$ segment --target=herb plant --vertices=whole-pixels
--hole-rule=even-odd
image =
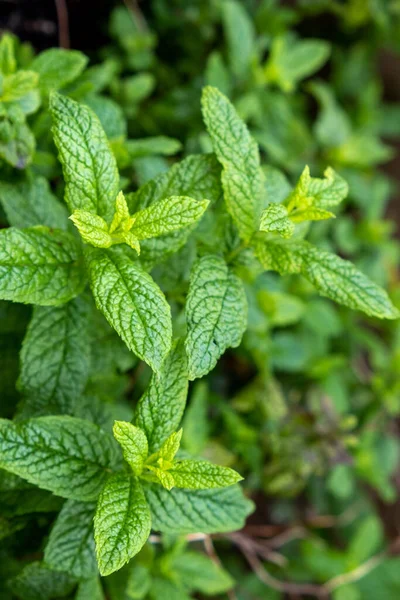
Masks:
[[[110,29],[114,44],[104,50],[105,59],[91,67],[82,52],[51,48],[36,56],[9,33],[0,40],[0,206],[0,353],[2,365],[0,430],[0,597],[7,599],[189,599],[194,593],[214,597],[238,592],[240,598],[283,598],[285,593],[341,600],[373,597],[357,582],[373,552],[382,545],[382,528],[360,481],[389,503],[397,496],[390,479],[398,462],[398,443],[386,428],[391,415],[398,415],[399,295],[394,276],[400,251],[382,214],[392,183],[373,169],[392,154],[379,137],[391,127],[379,113],[374,74],[363,54],[370,48],[363,40],[351,49],[349,64],[338,67],[342,50],[325,40],[300,37],[289,25],[325,10],[333,11],[340,27],[358,27],[357,17],[377,28],[373,17],[354,2],[351,15],[342,12],[340,3],[306,2],[297,12],[263,0],[252,22],[244,2],[187,3],[174,0],[190,32],[181,39],[184,58],[176,65],[155,54],[156,34],[121,5],[111,14]],[[282,554],[241,532],[247,518],[280,532],[290,518],[300,521],[300,545]],[[330,509],[338,523],[353,495],[362,507],[344,545],[311,531],[319,515]],[[147,16],[162,38],[174,30],[165,1],[157,0]],[[364,72],[371,96],[356,103],[352,72]],[[395,566],[383,551],[374,565],[382,567],[384,586],[389,586]],[[331,58],[336,69],[331,82],[310,77]],[[193,16],[194,8],[200,35],[193,49],[190,33]],[[231,547],[239,548],[258,577],[250,575]],[[222,539],[223,567],[212,545],[211,535]],[[317,514],[301,514],[301,493],[315,508]],[[305,100],[319,105],[312,125]],[[260,523],[263,502],[268,504],[270,524]],[[224,32],[223,48],[216,45],[220,26]],[[194,66],[194,51],[200,50],[201,68]],[[157,82],[166,85],[152,100]],[[275,570],[265,570],[259,556]]]

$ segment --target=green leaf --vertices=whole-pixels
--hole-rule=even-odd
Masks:
[[[180,430],[171,434],[165,441],[162,445],[158,452],[158,456],[165,460],[165,461],[172,462],[179,449],[182,436],[182,428]]]
[[[164,533],[179,534],[193,533],[200,531],[207,533],[234,531],[242,528],[246,518],[254,509],[253,503],[245,498],[239,486],[231,486],[227,488],[214,490],[184,490],[176,488],[168,491],[156,484],[145,484],[144,491],[151,510],[153,529],[158,530]]]
[[[225,0],[222,4],[222,21],[228,48],[228,56],[231,71],[239,78],[243,78],[247,77],[250,66],[252,56],[255,50],[255,34],[252,20],[241,3],[236,0]]]
[[[167,437],[178,428],[185,408],[188,386],[187,359],[183,343],[175,342],[158,375],[153,375],[148,387],[140,399],[136,409],[135,424],[145,431],[151,452],[158,450]]]
[[[60,89],[78,77],[81,73],[87,64],[88,58],[79,51],[60,48],[51,48],[40,53],[31,64],[30,68],[39,74],[39,84],[41,89],[46,93],[52,90],[56,90]]]
[[[110,468],[115,462],[115,448],[112,437],[91,422],[66,416],[46,416],[19,422],[12,422],[4,419],[0,420],[0,467],[23,478],[36,485],[63,497],[85,501],[96,499],[105,482]]]
[[[330,51],[330,44],[322,40],[310,39],[300,40],[290,35],[285,37],[277,37],[273,40],[271,53],[269,58],[265,67],[265,74],[267,81],[275,83],[281,87],[284,91],[289,92],[293,91],[299,81],[319,70],[329,57]]]
[[[264,180],[260,165],[258,146],[250,134],[245,124],[240,118],[232,104],[217,88],[208,86],[203,89],[202,104],[203,118],[211,138],[216,155],[223,168],[222,181],[227,208],[239,230],[241,236],[245,241],[249,240],[258,227],[264,192]]]
[[[127,140],[125,144],[131,160],[142,156],[155,155],[167,155],[165,156],[173,155],[180,151],[182,147],[182,145],[180,141],[176,139],[163,136],[153,136],[155,137],[142,138],[144,139]]]
[[[133,600],[143,600],[147,595],[152,584],[153,577],[147,565],[134,561],[130,568],[129,576],[126,591],[127,597]]]
[[[85,98],[85,102],[93,111],[97,115],[106,135],[109,140],[123,140],[127,134],[127,128],[126,119],[122,107],[110,98],[95,94],[91,94]]]
[[[292,192],[286,199],[285,204],[287,204],[289,212],[296,210],[301,210],[312,207],[314,208],[323,209],[338,205],[348,194],[348,186],[345,180],[338,175],[332,168],[328,167],[324,173],[324,179],[310,177],[310,167],[306,166],[296,186]],[[296,214],[290,215],[294,217]]]
[[[78,209],[74,211],[72,215],[69,218],[77,228],[83,240],[87,243],[95,247],[104,248],[108,248],[112,246],[113,241],[109,231],[109,227],[105,220],[101,217],[85,210]]]
[[[54,140],[58,149],[60,162],[62,163],[65,182],[65,200],[71,213],[75,210],[81,209],[103,217],[107,222],[111,221],[114,210],[114,203],[119,189],[119,177],[114,156],[111,151],[107,138],[96,115],[87,107],[57,93],[52,93],[50,100],[50,107],[53,119],[53,130]]]
[[[188,331],[185,343],[188,357],[189,371],[189,379],[201,377],[209,372],[215,365],[218,359],[228,347],[237,347],[240,343],[247,324],[247,303],[243,285],[240,279],[230,271],[222,258],[212,255],[206,255],[195,264],[192,270],[186,308],[186,315]]]
[[[85,280],[80,258],[80,249],[74,238],[65,232],[58,230],[51,230],[45,227],[35,227],[21,230],[14,228],[0,230],[0,298],[16,302],[31,303],[42,305],[57,305],[66,302],[78,294],[84,285]]]
[[[183,430],[182,443],[185,449],[192,455],[197,455],[201,453],[208,439],[209,430],[208,409],[208,386],[204,380],[196,383],[193,389],[189,404],[185,412],[183,423]]]
[[[190,156],[176,164],[167,172],[161,174],[141,187],[138,191],[127,196],[130,214],[156,204],[166,198],[177,196],[185,196],[200,201],[205,197],[213,203],[217,202],[222,193],[220,182],[220,166],[213,155]],[[175,252],[183,246],[195,226],[191,225],[175,232],[146,240],[141,242],[141,258],[151,265],[165,259],[169,255]]]
[[[32,71],[27,71],[21,70],[16,73],[8,76],[4,78],[1,99],[2,102],[14,102],[20,100],[30,92],[37,87],[38,81],[38,77],[36,73]]]
[[[56,520],[55,524],[51,531],[44,553],[44,560],[52,569],[65,571],[78,579],[88,579],[97,573],[97,568],[93,530],[93,519],[96,505],[92,502],[80,502],[69,499],[64,505]]]
[[[16,596],[25,600],[51,600],[55,598],[64,597],[71,593],[76,584],[76,580],[66,573],[53,570],[43,563],[33,562],[26,565],[18,575],[9,582],[9,587]]]
[[[11,184],[4,182],[0,182],[0,201],[3,207],[10,225],[21,228],[39,225],[44,225],[52,228],[63,229],[67,229],[67,212],[65,208],[52,193],[49,184],[45,178],[40,176],[30,176],[27,180],[20,183],[15,182]]]
[[[290,220],[294,223],[300,223],[306,221],[314,221],[325,220],[331,218],[336,218],[335,214],[329,211],[311,206],[302,210],[295,211],[290,217]]]
[[[230,486],[243,479],[237,472],[227,467],[216,465],[206,461],[188,460],[175,461],[172,468],[168,471],[173,477],[175,487],[197,490],[218,488]]]
[[[191,590],[199,592],[208,595],[213,596],[225,593],[234,586],[234,581],[230,574],[206,555],[199,552],[188,551],[173,558],[171,566],[173,570],[177,572],[177,575],[184,586]]]
[[[152,581],[152,585],[149,591],[149,598],[152,600],[191,600],[191,598],[182,586],[175,582],[165,578],[159,577],[153,577]]]
[[[36,307],[23,342],[20,356],[21,364],[19,383],[20,390],[32,401],[32,406],[39,412],[44,411],[48,413],[60,412],[73,414],[88,379],[90,364],[89,312],[87,302],[81,298],[77,298],[59,307]]]
[[[294,225],[288,216],[288,210],[283,204],[271,204],[262,212],[260,223],[260,230],[271,233],[277,233],[284,238],[290,238],[294,231]]]
[[[182,229],[198,221],[201,217],[207,208],[209,201],[207,200],[198,201],[188,197],[182,196],[172,196],[153,204],[147,208],[134,214],[134,222],[131,231],[139,240],[156,237]]]
[[[295,273],[300,273],[312,283],[320,294],[348,307],[356,310],[360,310],[368,315],[380,318],[395,319],[399,317],[399,312],[393,305],[386,292],[362,273],[351,263],[333,254],[319,249],[306,242],[299,243],[269,242],[260,239],[255,246],[256,253],[264,268],[277,271],[282,274]]]
[[[0,72],[4,75],[9,75],[15,72],[17,67],[15,55],[14,42],[14,38],[9,33],[5,32],[2,36],[0,42]]]
[[[103,591],[99,577],[93,577],[80,583],[76,594],[74,600],[104,600],[104,595]]]
[[[131,467],[135,475],[140,475],[142,471],[144,463],[148,454],[148,443],[145,433],[139,428],[134,426],[130,423],[122,421],[115,421],[113,429],[113,433],[115,438],[122,447],[124,459]]]
[[[109,479],[100,495],[94,522],[97,557],[100,572],[104,577],[119,569],[140,551],[147,540],[151,530],[151,515],[141,486],[136,479],[126,474],[119,473],[114,475]]]
[[[86,253],[88,271],[92,290],[97,306],[131,351],[151,366],[154,371],[159,372],[163,362],[171,347],[172,330],[170,308],[164,296],[161,291],[149,275],[122,253],[92,249]]]

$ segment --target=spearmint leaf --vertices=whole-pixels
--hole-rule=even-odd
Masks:
[[[228,56],[231,70],[238,78],[243,78],[247,75],[253,53],[255,49],[255,34],[252,21],[241,3],[236,0],[226,0],[222,5],[222,20],[228,48]]]
[[[74,600],[104,600],[104,595],[103,591],[99,577],[93,577],[84,581],[79,584],[77,592],[75,596]]]
[[[43,305],[57,305],[66,302],[78,294],[86,283],[80,257],[80,249],[74,238],[65,232],[58,230],[51,230],[45,227],[34,227],[27,229],[8,228],[0,231],[0,299]]]
[[[323,220],[331,218],[336,218],[335,214],[329,211],[311,206],[302,210],[297,211],[290,215],[290,220],[294,223],[298,223],[306,221],[316,221]]]
[[[26,565],[18,575],[9,582],[9,587],[16,596],[25,600],[51,600],[54,598],[64,597],[70,594],[76,585],[76,580],[65,572],[55,571],[43,563],[33,562]]]
[[[281,274],[300,273],[312,283],[320,294],[348,307],[356,310],[360,310],[368,315],[380,318],[395,319],[400,316],[398,311],[393,305],[386,292],[362,273],[351,263],[333,254],[319,249],[306,242],[298,243],[282,243],[260,240],[256,242],[255,251],[264,268],[277,271]]]
[[[284,238],[290,238],[294,231],[294,225],[289,218],[287,208],[281,204],[271,204],[262,212],[260,223],[260,230],[266,232],[277,233]]]
[[[243,479],[237,472],[227,467],[216,465],[206,461],[186,460],[181,460],[174,463],[172,468],[168,472],[172,475],[176,487],[195,490],[219,488],[230,486]]]
[[[217,202],[222,194],[220,180],[220,167],[214,155],[200,155],[198,156],[190,156],[173,166],[169,171],[158,176],[144,185],[136,192],[127,197],[129,209],[131,214],[153,205],[166,198],[174,196],[186,196],[200,201],[205,197],[213,203]],[[183,246],[195,226],[191,225],[175,232],[141,242],[141,258],[150,264],[158,262],[178,250]]]
[[[122,448],[125,461],[130,465],[135,475],[140,475],[142,471],[144,463],[148,454],[148,443],[145,433],[139,428],[134,426],[130,423],[122,421],[115,421],[113,429],[114,436]]]
[[[189,589],[211,596],[222,594],[230,589],[234,586],[234,580],[229,573],[207,556],[199,552],[189,551],[172,558],[172,568],[177,574],[181,582]]]
[[[5,77],[3,81],[3,88],[1,98],[1,102],[12,102],[20,100],[30,92],[37,87],[38,81],[38,75],[34,72],[21,70],[14,74]]]
[[[65,571],[78,579],[87,579],[97,573],[97,568],[93,530],[93,520],[96,504],[92,502],[80,502],[72,500],[68,500],[63,507],[50,534],[44,553],[44,560],[52,569]]]
[[[15,56],[14,43],[14,38],[8,33],[4,33],[1,38],[0,43],[0,70],[3,75],[8,75],[13,73],[16,71],[17,65]]]
[[[87,264],[92,291],[98,308],[104,315],[110,324],[117,332],[131,351],[151,366],[154,371],[159,372],[163,362],[171,347],[172,329],[170,308],[162,292],[149,275],[122,253],[95,249],[90,249],[86,254]]]
[[[306,166],[296,186],[285,202],[288,206],[290,212],[295,209],[305,209],[311,207],[321,209],[325,209],[339,204],[348,195],[348,186],[345,180],[338,175],[333,169],[329,167],[325,170],[323,179],[311,177],[309,167]]]
[[[182,145],[180,141],[176,139],[163,136],[155,136],[141,139],[129,140],[126,141],[126,147],[130,157],[132,159],[144,156],[155,155],[174,155],[182,149]]]
[[[53,194],[47,181],[44,177],[38,176],[30,176],[25,182],[11,184],[4,182],[0,182],[0,201],[3,207],[10,225],[20,228],[44,225],[53,228],[62,229],[66,229],[68,223],[67,219],[68,215],[66,209]]]
[[[245,241],[249,240],[258,227],[264,192],[264,178],[261,170],[258,147],[255,141],[251,136],[245,124],[240,118],[232,104],[217,88],[208,86],[203,89],[202,104],[203,118],[211,138],[216,155],[223,168],[222,181],[227,208],[239,230],[241,236]]]
[[[207,208],[209,201],[207,200],[198,201],[185,196],[172,196],[158,202],[139,212],[134,214],[134,223],[131,232],[140,240],[155,237],[173,232],[184,228],[198,221],[201,217]]]
[[[266,80],[278,84],[284,91],[289,92],[293,91],[298,82],[320,69],[327,60],[330,53],[330,44],[324,41],[315,39],[299,40],[290,35],[285,37],[276,37],[272,44],[271,54],[267,62],[265,69]]]
[[[0,420],[0,467],[40,487],[63,497],[85,501],[96,499],[103,486],[109,471],[115,462],[115,448],[112,437],[95,425],[88,421],[65,416],[46,416],[16,423],[4,419]]]
[[[149,591],[149,596],[148,596],[150,600],[159,600],[162,598],[168,598],[168,600],[191,600],[192,596],[189,595],[182,586],[175,582],[170,579],[165,578],[161,577],[153,577],[151,587]]]
[[[356,310],[360,310],[370,316],[381,318],[394,319],[399,318],[399,312],[393,305],[386,292],[362,273],[350,262],[328,252],[323,251],[308,244],[299,246],[297,251],[302,260],[302,274],[314,285],[321,295],[326,296],[335,301]]]
[[[66,185],[65,192],[65,200],[71,213],[78,209],[85,210],[103,217],[107,222],[111,221],[114,211],[114,203],[119,189],[119,177],[115,159],[111,151],[107,138],[97,117],[90,108],[54,92],[50,98],[50,108],[53,119],[53,130],[54,140],[57,147]]]
[[[315,134],[321,145],[329,148],[342,145],[348,139],[351,133],[351,122],[348,115],[338,103],[334,94],[328,86],[321,82],[312,81],[308,84],[308,88],[320,104],[320,111],[314,127]]]
[[[151,519],[150,510],[145,498],[141,485],[136,479],[126,474],[119,473],[112,476],[107,482],[99,498],[94,523],[97,558],[101,575],[106,576],[119,569],[139,552],[149,537],[151,526]]]
[[[153,529],[163,533],[180,534],[199,532],[209,533],[234,531],[242,528],[246,518],[254,509],[253,503],[244,497],[240,487],[235,485],[223,489],[211,490],[185,490],[176,488],[168,491],[156,484],[145,484],[144,489],[146,498],[151,510]]]
[[[85,210],[79,209],[74,211],[72,215],[69,218],[76,226],[83,240],[87,243],[100,248],[110,248],[113,242],[110,234],[108,225],[103,218]]]
[[[179,449],[182,436],[182,428],[180,430],[171,434],[165,441],[158,452],[159,456],[166,461],[172,462],[175,456]]]
[[[247,324],[247,303],[242,281],[234,274],[229,269],[222,258],[212,255],[206,255],[195,264],[191,273],[190,284],[186,307],[186,315],[188,330],[185,344],[188,357],[189,373],[189,379],[201,377],[209,372],[215,365],[218,359],[228,347],[237,347],[240,343]]]
[[[87,302],[81,298],[77,298],[59,307],[35,307],[32,318],[22,345],[20,356],[21,367],[20,371],[19,386],[23,394],[28,397],[28,403],[39,413],[43,411],[50,413],[59,412],[72,414],[82,394],[88,378],[90,366],[90,356],[89,313]]]
[[[158,375],[153,375],[148,387],[140,399],[136,409],[135,424],[145,431],[151,452],[158,450],[167,437],[178,428],[183,414],[186,402],[188,386],[187,359],[183,343],[175,342]]]
[[[41,89],[46,92],[53,90],[58,90],[78,77],[81,73],[87,64],[88,58],[80,52],[75,50],[68,50],[60,48],[53,48],[41,52],[33,61],[30,66],[32,70],[39,74],[39,84]]]
[[[152,466],[147,468],[151,469],[156,476],[158,480],[165,489],[170,490],[174,487],[175,483],[173,476],[171,475],[169,471],[166,471],[161,468],[154,467]]]

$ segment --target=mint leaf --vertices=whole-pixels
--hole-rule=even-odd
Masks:
[[[173,557],[172,564],[172,568],[184,586],[191,590],[212,596],[222,594],[230,589],[234,586],[234,580],[228,572],[203,553],[191,551],[187,551],[180,555]]]
[[[175,488],[169,492],[157,484],[145,484],[144,489],[146,498],[151,510],[153,529],[164,533],[183,534],[201,531],[207,533],[234,531],[242,528],[246,518],[254,509],[253,503],[245,498],[239,486],[231,486],[225,489],[209,490],[186,490]]]
[[[312,283],[322,296],[326,296],[333,300],[350,308],[362,311],[368,315],[380,318],[395,319],[399,317],[399,312],[393,305],[386,292],[362,273],[350,262],[328,252],[322,251],[306,242],[296,243],[283,243],[262,241],[258,240],[255,246],[256,254],[265,268],[277,271],[282,274],[295,273],[300,273]]]
[[[93,530],[93,518],[96,505],[92,502],[80,502],[73,500],[68,500],[64,505],[56,520],[55,524],[51,531],[44,553],[44,562],[55,570],[62,570],[67,572],[78,579],[87,579],[97,573],[97,568]]]
[[[185,344],[188,356],[189,372],[189,379],[201,377],[209,372],[215,365],[218,359],[228,347],[237,347],[240,343],[247,324],[247,303],[243,285],[239,278],[230,271],[222,258],[212,255],[205,255],[193,267],[190,279],[190,284],[186,307],[186,314],[188,330]]]
[[[76,585],[76,580],[68,574],[64,572],[55,571],[43,563],[35,562],[31,562],[20,571],[17,576],[10,580],[8,586],[17,597],[26,600],[51,600],[54,598],[64,597],[70,594]]]
[[[170,308],[164,296],[161,291],[149,275],[122,253],[109,250],[107,251],[92,249],[86,253],[87,264],[92,291],[98,308],[103,313],[110,324],[117,332],[131,351],[151,366],[153,370],[159,372],[162,364],[171,347],[172,330]]]
[[[77,228],[83,240],[87,243],[100,248],[108,248],[112,246],[113,241],[109,231],[109,227],[107,223],[103,218],[88,211],[79,209],[74,211],[72,215],[69,218]]]
[[[173,477],[175,486],[181,488],[197,490],[218,488],[230,486],[243,479],[237,472],[227,467],[216,465],[206,461],[186,460],[175,461],[172,468],[168,471]]]
[[[110,148],[107,138],[97,117],[89,108],[57,93],[52,93],[50,100],[50,107],[53,119],[53,130],[54,140],[58,149],[60,162],[62,163],[65,182],[65,200],[71,213],[75,210],[81,209],[103,217],[107,222],[111,221],[114,210],[114,203],[119,189],[119,178],[115,160]]]
[[[127,140],[125,144],[131,160],[139,157],[153,155],[174,155],[182,149],[182,145],[180,141],[176,139],[163,136],[156,136],[141,139]]]
[[[14,102],[20,100],[30,92],[36,88],[38,83],[38,77],[36,73],[32,71],[27,71],[21,70],[16,73],[8,76],[4,78],[2,85],[1,102]]]
[[[104,577],[119,569],[140,551],[147,540],[151,530],[151,518],[149,509],[141,486],[136,479],[126,474],[119,473],[112,476],[107,482],[99,498],[94,523],[97,558],[100,572]]]
[[[99,577],[93,577],[84,581],[79,584],[77,592],[74,600],[104,600],[105,597],[103,591],[101,583]]]
[[[166,461],[172,462],[179,449],[182,436],[182,428],[180,430],[171,434],[165,441],[162,445],[157,454],[160,457]]]
[[[245,241],[249,240],[258,227],[264,192],[264,179],[260,166],[258,146],[250,134],[245,124],[240,118],[232,104],[217,88],[208,86],[203,89],[202,104],[203,118],[211,138],[216,155],[223,168],[222,181],[227,208],[239,230],[241,236]]]
[[[115,438],[122,447],[124,459],[131,467],[135,475],[140,475],[143,469],[143,466],[148,454],[148,443],[145,433],[139,428],[134,426],[130,423],[122,421],[115,421],[113,429],[113,433]]]
[[[288,207],[289,213],[297,209],[303,210],[311,207],[321,209],[325,209],[339,204],[348,195],[348,186],[345,180],[338,175],[333,169],[329,167],[325,170],[323,179],[311,177],[309,167],[306,166],[295,187],[291,194],[286,198],[285,203]]]
[[[23,342],[20,357],[21,365],[19,381],[19,385],[23,394],[28,397],[28,402],[36,412],[60,413],[73,413],[77,402],[81,397],[89,375],[90,358],[89,312],[87,302],[81,298],[77,298],[59,307],[36,307]]]
[[[139,240],[156,237],[182,229],[194,223],[200,219],[209,204],[208,200],[198,201],[185,196],[172,196],[158,202],[139,212],[134,214],[134,222],[131,231]]]
[[[0,419],[0,467],[60,496],[77,500],[88,501],[96,498],[103,486],[110,468],[115,462],[115,450],[112,437],[91,422],[66,416],[46,416],[19,422],[12,422],[4,419]]]
[[[140,399],[136,409],[135,424],[143,430],[146,434],[151,452],[158,450],[167,437],[178,428],[183,414],[186,402],[188,387],[187,360],[183,343],[175,342],[158,375],[153,374],[147,389]]]
[[[15,44],[13,36],[9,33],[5,32],[2,36],[0,42],[0,70],[3,75],[7,75],[11,74],[15,72],[17,67],[15,55],[15,51],[14,46]]]
[[[255,34],[252,21],[241,3],[236,0],[226,0],[222,4],[222,18],[225,36],[227,41],[229,62],[231,71],[239,78],[243,78],[247,76],[252,56],[255,50]]]
[[[85,282],[80,259],[80,250],[74,238],[67,233],[57,230],[51,230],[45,227],[36,227],[22,230],[14,228],[0,230],[0,299],[44,305],[57,305],[68,301],[80,292]]]
[[[189,156],[182,161],[172,166],[168,173],[163,173],[145,184],[136,192],[127,196],[129,209],[131,214],[156,204],[163,199],[174,196],[186,196],[199,201],[205,198],[209,199],[212,203],[217,201],[222,194],[220,179],[220,166],[213,155],[201,155],[197,156]],[[141,241],[141,258],[151,265],[163,260],[169,255],[177,251],[183,246],[194,227],[193,225],[155,238]]]
[[[63,229],[67,229],[67,213],[66,209],[51,192],[49,184],[45,178],[40,176],[30,176],[26,181],[19,183],[15,182],[11,184],[4,182],[0,182],[0,201],[3,207],[10,225],[21,228],[39,225],[44,225],[52,228]]]
[[[287,208],[281,204],[271,204],[262,212],[260,223],[260,230],[271,233],[277,233],[284,238],[290,238],[294,231],[294,225],[289,218]]]
[[[78,77],[87,64],[88,58],[79,51],[60,48],[51,48],[40,53],[33,61],[30,66],[32,70],[39,74],[39,84],[41,89],[46,93],[52,90],[56,90],[60,89]]]

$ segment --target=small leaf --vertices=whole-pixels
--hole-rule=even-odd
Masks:
[[[159,372],[163,362],[171,347],[172,329],[170,308],[162,292],[149,275],[122,253],[97,249],[90,249],[86,254],[90,283],[97,306],[127,345],[130,350],[151,366],[153,370]]]
[[[297,211],[293,212],[290,216],[290,220],[294,223],[298,223],[306,221],[316,221],[328,219],[332,218],[336,218],[335,214],[329,211],[311,206],[302,210]]]
[[[188,489],[210,489],[230,486],[243,479],[238,473],[228,467],[224,467],[210,463],[206,461],[186,460],[175,461],[169,472],[172,476],[176,487]]]
[[[61,48],[51,48],[40,53],[31,63],[30,68],[38,73],[40,77],[39,82],[40,87],[46,92],[60,89],[78,77],[87,64],[88,58],[80,52],[75,50],[68,50]]]
[[[107,477],[107,472],[115,463],[115,450],[112,437],[89,421],[65,416],[46,416],[19,422],[12,422],[4,419],[0,419],[0,467],[62,497],[85,501],[96,499]]]
[[[93,519],[96,505],[92,502],[79,502],[69,499],[64,505],[51,531],[44,553],[44,559],[47,565],[57,571],[62,569],[78,579],[87,579],[97,573],[97,568],[93,530]]]
[[[148,453],[148,443],[145,433],[139,428],[134,426],[130,423],[122,421],[115,421],[113,429],[113,433],[115,438],[121,446],[123,450],[123,455],[125,460],[131,467],[135,475],[140,475],[142,471],[144,462],[146,460]]]
[[[203,490],[185,490],[176,488],[168,491],[156,484],[146,484],[144,488],[145,494],[151,510],[153,528],[164,533],[179,534],[192,533],[200,531],[207,533],[234,531],[242,528],[246,518],[254,509],[253,503],[245,498],[239,486],[235,485],[223,489]]]
[[[288,216],[288,210],[283,204],[271,204],[262,212],[260,223],[260,230],[263,231],[273,233],[277,233],[284,238],[290,238],[294,231],[294,225]]]
[[[172,462],[175,456],[179,449],[182,436],[182,428],[179,431],[172,433],[162,445],[157,454],[166,461]]]
[[[0,230],[0,299],[43,305],[57,305],[66,302],[78,294],[86,283],[80,260],[80,250],[74,238],[65,232],[58,230],[53,230],[43,227],[34,227],[22,230],[14,228]]]
[[[98,576],[85,580],[80,583],[74,600],[104,600],[105,597],[103,591],[100,580]]]
[[[101,575],[106,576],[119,569],[140,551],[147,540],[150,533],[151,525],[150,509],[147,503],[140,484],[134,477],[121,473],[112,476],[107,482],[99,498],[94,523],[97,558]]]
[[[1,99],[2,102],[14,102],[20,100],[30,92],[36,88],[38,83],[38,77],[36,73],[32,71],[27,71],[21,70],[16,73],[8,76],[4,78]]]
[[[218,359],[228,347],[237,347],[240,343],[247,324],[247,302],[242,282],[235,274],[230,271],[222,258],[212,255],[206,255],[195,264],[192,270],[186,308],[188,331],[185,343],[188,357],[189,371],[189,379],[201,377],[209,372],[215,365]]]
[[[78,209],[74,211],[70,218],[77,228],[81,236],[85,242],[99,248],[109,248],[112,244],[112,240],[107,223],[104,219],[85,210]]]
[[[310,171],[307,165],[303,171],[296,186],[290,195],[286,198],[285,202],[290,213],[295,210],[303,210],[311,207],[321,209],[325,209],[339,204],[348,195],[348,186],[345,180],[338,175],[334,170],[329,167],[324,172],[324,179],[314,178],[310,177]]]
[[[225,0],[222,4],[222,18],[223,26],[228,48],[228,56],[231,70],[237,77],[242,78],[247,76],[252,56],[256,48],[253,22],[243,5],[238,0]]]
[[[136,409],[135,424],[145,431],[151,452],[157,451],[167,437],[178,428],[184,411],[188,388],[187,359],[183,343],[175,342],[163,365],[159,375],[153,374],[152,378],[147,389],[139,401]]]
[[[241,236],[245,241],[249,240],[258,227],[264,193],[264,178],[260,166],[259,152],[257,144],[250,134],[245,124],[240,118],[232,104],[217,88],[208,86],[203,89],[202,104],[203,118],[212,141],[215,153],[223,168],[222,181],[224,192],[224,198],[229,212],[238,228]]]
[[[104,218],[107,222],[111,221],[114,211],[114,202],[118,192],[119,184],[119,177],[114,156],[111,151],[107,138],[96,115],[88,107],[78,103],[65,96],[53,93],[50,98],[50,108],[53,119],[53,130],[54,140],[57,147],[66,185],[65,190],[65,201],[71,213],[78,209],[85,210]]]
[[[228,572],[203,553],[191,551],[188,551],[173,558],[172,563],[172,568],[177,574],[184,585],[190,589],[211,596],[219,595],[224,593],[231,589],[234,585],[234,580]]]
[[[12,35],[6,32],[2,34],[0,42],[0,72],[4,75],[9,75],[15,72],[17,67],[15,55],[14,43],[14,39]]]

